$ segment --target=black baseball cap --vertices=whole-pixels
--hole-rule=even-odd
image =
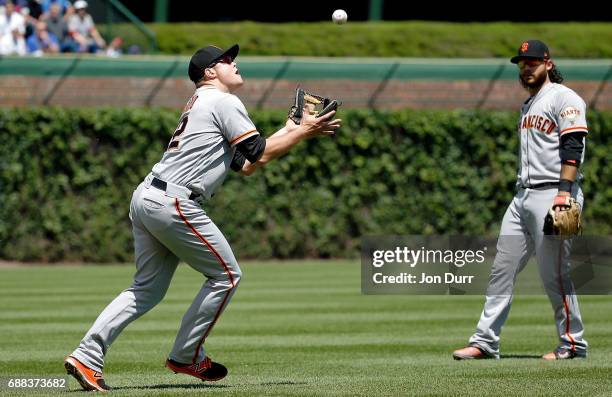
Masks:
[[[189,78],[194,82],[201,80],[204,75],[204,69],[208,68],[208,67],[226,56],[230,56],[232,60],[237,57],[239,50],[239,45],[235,44],[227,50],[224,50],[218,47],[211,45],[197,50],[190,60],[188,71]]]
[[[527,40],[519,47],[517,56],[513,57],[510,61],[515,64],[518,63],[521,58],[536,58],[546,60],[550,59],[550,53],[548,47],[542,41],[536,40]]]

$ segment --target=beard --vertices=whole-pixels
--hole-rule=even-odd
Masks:
[[[528,82],[526,78],[524,78],[520,73],[519,76],[519,80],[522,86],[526,89],[536,89],[541,87],[546,81],[547,73],[543,73],[541,74],[536,74],[533,76],[534,78],[532,82]]]

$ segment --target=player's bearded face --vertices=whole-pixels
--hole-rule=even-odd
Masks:
[[[519,79],[524,88],[531,89],[541,87],[546,81],[548,72],[544,61],[535,59],[523,59],[518,62],[519,72]]]

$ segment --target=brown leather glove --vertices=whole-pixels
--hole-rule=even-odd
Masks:
[[[545,218],[543,232],[547,235],[574,236],[578,234],[581,229],[581,210],[580,206],[574,198],[567,196],[557,195],[554,200],[552,207],[549,210]],[[557,214],[557,207],[559,211]]]
[[[314,114],[318,117],[322,116],[333,110],[337,110],[341,103],[340,101],[327,98],[304,91],[301,87],[297,87],[294,99],[294,103],[289,111],[288,116],[294,123],[299,125],[305,111],[310,112],[307,114]],[[318,107],[321,110],[317,110]]]

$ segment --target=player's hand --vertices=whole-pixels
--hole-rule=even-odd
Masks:
[[[316,116],[315,108],[315,104],[306,103],[304,107],[303,108],[303,117],[305,116],[312,115]],[[297,124],[290,118],[288,118],[286,123],[285,128],[287,132],[291,132],[299,127],[299,124]]]
[[[336,112],[337,111],[331,111],[330,113],[326,114],[321,117],[317,117],[313,114],[304,114],[300,125],[303,129],[305,138],[309,138],[317,136],[322,136],[333,135],[337,129],[341,127],[342,119],[332,119]]]
[[[298,128],[299,126],[299,124],[297,124],[292,120],[289,117],[286,122],[285,127],[286,132],[291,132]]]
[[[312,103],[308,103],[304,105],[303,111],[303,115],[305,116],[311,114],[312,114],[316,115],[315,110],[315,105],[311,104]],[[294,121],[289,118],[288,118],[286,123],[285,124],[285,129],[286,129],[288,133],[296,129],[300,126],[299,124],[295,124],[295,121]]]
[[[552,208],[555,210],[555,220],[558,220],[558,216],[561,211],[565,211],[569,209],[571,207],[570,206],[566,204],[566,197],[567,197],[571,196],[569,192],[560,191],[554,199]]]

